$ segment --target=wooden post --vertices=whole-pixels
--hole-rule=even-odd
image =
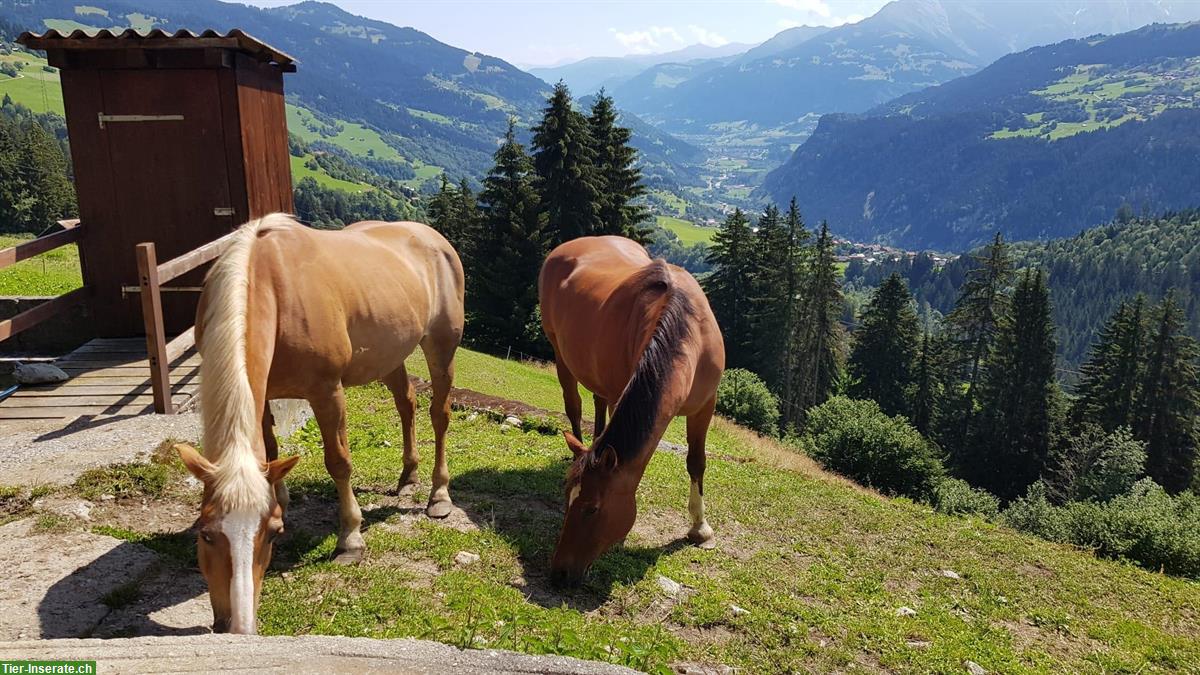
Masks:
[[[150,375],[155,411],[160,414],[173,414],[173,409],[169,377],[169,360],[166,346],[158,270],[155,246],[153,242],[137,244],[136,248],[142,311],[145,328],[147,351],[150,368]]]

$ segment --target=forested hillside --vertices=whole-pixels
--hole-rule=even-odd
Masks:
[[[1141,213],[1195,206],[1200,162],[1200,24],[1152,26],[1117,36],[1070,41],[1005,57],[978,74],[899,99],[864,116],[834,115],[823,117],[814,135],[765,181],[763,193],[779,201],[796,195],[814,217],[827,218],[838,233],[857,239],[886,241],[911,248],[958,249],[983,242],[997,229],[1013,240],[1062,236],[1108,220],[1126,203]]]
[[[1170,289],[1175,289],[1175,297],[1186,318],[1185,331],[1200,339],[1200,211],[1191,210],[1156,218],[1135,218],[1126,212],[1119,221],[1088,230],[1076,236],[1043,243],[1018,243],[1013,246],[1014,263],[1021,268],[1038,267],[1047,273],[1055,323],[1058,327],[1058,345],[1062,379],[1070,384],[1077,379],[1077,372],[1104,323],[1121,302],[1143,293],[1149,301],[1157,301]],[[960,256],[938,271],[927,253],[914,258],[886,261],[867,266],[852,260],[846,271],[846,282],[850,290],[876,287],[895,271],[906,279],[920,306],[929,308],[934,319],[951,311],[969,271],[976,265],[971,255]]]

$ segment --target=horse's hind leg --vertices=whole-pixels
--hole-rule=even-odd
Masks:
[[[414,421],[416,402],[415,390],[409,379],[404,364],[384,378],[384,382],[391,392],[402,423],[403,443],[403,470],[399,480],[398,492],[418,483],[417,469],[419,462],[419,453],[416,447]]]
[[[278,442],[273,429],[274,425],[274,420],[269,401],[264,404],[262,420],[262,429],[266,460],[270,462],[278,458]],[[284,481],[280,480],[275,483],[276,499],[285,513],[288,507],[290,500],[288,489]]]
[[[703,493],[703,481],[706,463],[705,447],[708,428],[715,409],[715,396],[701,411],[688,417],[686,423],[688,450],[686,463],[691,482],[688,508],[691,521],[691,528],[688,533],[688,539],[701,548],[709,549],[715,547],[715,539],[713,531],[705,519]]]
[[[432,398],[430,408],[430,416],[435,435],[435,459],[432,477],[432,487],[426,512],[431,518],[444,518],[451,513],[453,506],[449,493],[449,474],[446,454],[445,439],[450,417],[450,403],[449,396],[454,374],[453,358],[458,345],[458,337],[448,330],[448,335],[429,334],[422,341],[421,346],[426,358],[432,385]]]
[[[556,371],[562,391],[566,415],[571,425],[573,435],[578,439],[582,439],[581,423],[582,419],[582,400],[578,390],[578,381],[562,360],[558,358],[556,350]]]
[[[337,489],[340,527],[335,561],[344,564],[356,562],[362,559],[365,546],[360,530],[362,519],[361,511],[351,487],[350,478],[352,471],[346,429],[346,412],[343,388],[339,383],[332,392],[325,396],[309,398],[323,438],[325,465]]]

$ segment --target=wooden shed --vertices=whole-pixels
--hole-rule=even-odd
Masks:
[[[293,204],[282,74],[296,71],[293,58],[240,31],[168,34],[158,29],[143,35],[135,31],[62,34],[52,29],[44,34],[23,33],[17,42],[32,49],[45,50],[51,66],[59,67],[83,233],[79,242],[97,337],[122,337],[144,333],[139,295],[127,291],[140,285],[134,246],[153,241],[160,261],[172,259],[224,235],[251,218],[277,211],[293,211]],[[188,273],[174,281],[175,291],[162,297],[166,333],[179,333],[192,324],[204,269]]]

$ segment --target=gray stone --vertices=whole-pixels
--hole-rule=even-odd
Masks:
[[[72,499],[51,503],[43,508],[47,511],[62,516],[87,521],[91,520],[90,515],[93,504],[85,500]]]
[[[493,649],[465,650],[434,642],[406,639],[386,640],[325,636],[271,637],[209,634],[205,635],[146,637],[110,639],[71,639],[13,642],[0,642],[0,660],[96,660],[100,673],[215,672],[252,664],[254,671],[306,675],[310,673],[355,674],[366,672],[385,672],[418,674],[463,673],[469,675],[496,673],[510,675],[545,673],[568,675],[625,675],[637,672],[620,666],[557,656],[534,656]]]
[[[454,556],[454,561],[457,565],[464,566],[470,566],[480,561],[480,555],[476,553],[467,551],[460,551]]]
[[[972,675],[987,675],[989,671],[978,664],[970,660],[964,662],[965,669]]]
[[[900,606],[895,611],[895,616],[911,617],[917,614],[916,610],[906,606]]]
[[[522,428],[523,424],[522,420],[515,416],[510,415],[505,418],[504,423],[516,428]]]
[[[946,569],[941,571],[941,575],[946,578],[955,580],[960,579],[960,575],[954,571]]]
[[[683,589],[682,585],[680,583],[662,575],[657,576],[657,583],[661,590],[668,596],[672,598],[678,597]]]
[[[744,616],[750,614],[749,610],[747,610],[737,605],[731,604],[730,607],[731,611],[734,616]]]
[[[13,372],[13,377],[18,384],[35,385],[63,382],[69,379],[67,373],[56,366],[46,363],[21,363],[16,366]]]

